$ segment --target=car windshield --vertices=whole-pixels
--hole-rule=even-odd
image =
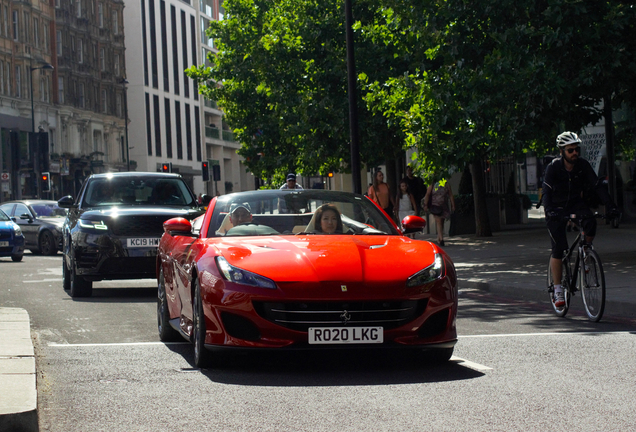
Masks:
[[[4,211],[0,210],[0,221],[3,222],[9,221],[11,220]]]
[[[120,205],[157,206],[194,206],[196,201],[186,184],[181,178],[164,178],[114,177],[112,178],[95,178],[88,184],[83,199],[83,205],[92,207]]]
[[[51,203],[43,203],[33,204],[32,208],[38,217],[62,217],[60,218],[66,217],[67,210],[59,207],[56,202]]]
[[[399,235],[399,232],[376,206],[364,196],[343,192],[311,190],[284,190],[268,191],[244,192],[222,196],[217,199],[208,230],[207,237],[222,236],[285,235],[327,235],[334,234],[357,235]]]

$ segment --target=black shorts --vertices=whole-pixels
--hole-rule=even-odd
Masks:
[[[568,245],[566,233],[567,220],[557,221],[552,221],[548,220],[547,225],[551,240],[553,258],[561,259],[564,255],[564,251],[568,249]],[[594,237],[596,235],[597,221],[593,216],[582,220],[582,229],[586,236]],[[576,210],[572,209],[562,211],[564,215],[570,214],[574,213],[578,215],[592,216],[592,212],[586,208],[580,208]]]

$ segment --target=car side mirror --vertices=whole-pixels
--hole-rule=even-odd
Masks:
[[[213,196],[205,194],[204,193],[201,197],[201,206],[207,207],[211,201],[213,197]]]
[[[21,215],[20,214],[20,219],[25,220],[29,220],[27,221],[32,222],[34,220],[32,216],[30,214],[26,213],[25,213]]]
[[[426,220],[418,216],[410,215],[405,217],[402,221],[403,230],[403,234],[407,234],[419,232],[423,231],[426,226]]]
[[[181,217],[177,217],[168,220],[163,223],[164,232],[172,236],[176,236],[183,235],[192,236],[192,227],[191,222],[187,219]]]
[[[75,205],[74,199],[71,195],[63,197],[62,198],[58,200],[58,205],[60,208],[64,208],[68,209],[73,208],[77,208],[77,205]]]

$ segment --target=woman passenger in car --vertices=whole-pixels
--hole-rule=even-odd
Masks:
[[[316,224],[315,229],[316,232],[326,234],[343,233],[343,225],[340,213],[337,207],[331,204],[324,204],[316,210],[315,215]]]

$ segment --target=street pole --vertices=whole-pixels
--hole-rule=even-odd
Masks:
[[[126,154],[127,166],[127,171],[130,171],[129,144],[128,141],[128,119],[127,96],[127,89],[126,85],[130,82],[125,78],[122,78],[121,83],[123,84],[124,94],[124,105],[125,127]]]
[[[35,134],[34,102],[33,91],[33,72],[38,69],[43,70],[53,70],[54,68],[51,64],[46,63],[41,66],[35,67],[30,66],[30,87],[31,109],[32,130],[32,134]],[[37,198],[41,198],[41,188],[39,175],[40,175],[39,167],[40,157],[39,140],[36,140],[33,136],[33,139],[29,138],[29,143],[36,141],[36,148],[30,150],[35,154],[34,163],[34,173],[36,176],[36,192]]]
[[[346,39],[347,62],[348,82],[349,115],[350,127],[350,138],[351,164],[353,188],[353,192],[358,194],[362,193],[361,183],[358,126],[357,98],[356,93],[356,86],[357,80],[354,54],[353,35],[352,27],[353,23],[351,0],[345,0]]]

